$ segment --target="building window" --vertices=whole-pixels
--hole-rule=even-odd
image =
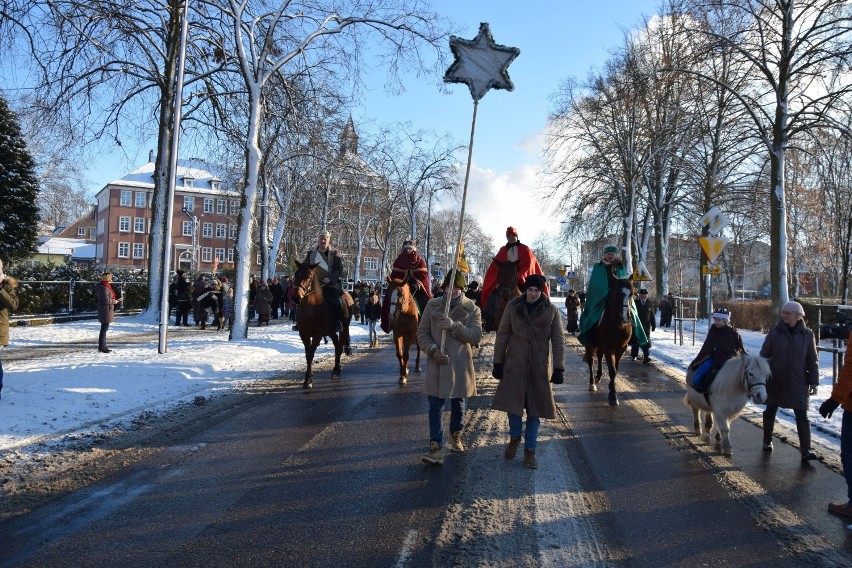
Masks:
[[[225,239],[226,235],[226,225],[223,223],[219,224],[216,224],[216,231],[215,235],[217,239]]]
[[[195,178],[190,175],[186,175],[183,179],[185,189],[186,188],[193,188]]]
[[[227,214],[227,201],[224,199],[218,199],[217,202],[217,212],[219,215],[223,215]]]
[[[134,217],[134,233],[145,233],[145,218],[141,217]]]
[[[262,265],[262,257],[259,251],[256,256],[256,264],[260,265],[261,263]]]
[[[130,216],[119,216],[119,232],[130,232]]]
[[[131,201],[132,191],[126,190],[121,190],[120,197],[120,206],[124,206],[128,207],[131,205]]]
[[[220,189],[220,184],[221,182],[217,180],[211,180],[211,190],[214,191],[219,191]]]
[[[192,227],[192,222],[190,221],[183,221],[182,231],[182,235],[185,236],[190,236],[190,238],[193,234]]]
[[[231,200],[230,203],[230,213],[232,216],[236,216],[238,214],[239,210],[239,201],[237,200]]]
[[[135,192],[135,207],[140,208],[146,208],[146,198],[147,192]]]
[[[205,262],[212,262],[212,248],[210,247],[202,247],[202,261]]]
[[[133,259],[144,259],[144,243],[133,243]]]
[[[86,228],[82,227],[78,227],[77,232],[78,237],[81,237],[85,238],[86,234]]]
[[[234,248],[229,248],[227,251],[228,262],[233,264],[234,260]]]
[[[225,249],[223,248],[216,248],[215,251],[215,255],[216,259],[218,259],[220,263],[225,261]]]
[[[184,209],[188,212],[193,212],[194,210],[194,196],[184,196],[184,202],[183,209]]]
[[[237,232],[237,225],[235,224],[230,224],[229,227],[229,238],[233,240],[236,240]]]
[[[214,224],[206,222],[202,224],[202,236],[208,238],[212,237],[213,233],[213,225]]]
[[[203,212],[206,213],[213,213],[214,207],[214,199],[210,198],[204,198],[203,207]]]
[[[363,257],[364,265],[364,269],[370,271],[378,271],[378,257]]]
[[[129,258],[129,243],[125,242],[118,242],[118,258]]]
[[[97,225],[97,234],[100,235],[104,233],[104,219],[99,219]]]

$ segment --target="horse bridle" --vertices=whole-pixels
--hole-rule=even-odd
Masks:
[[[743,376],[746,383],[749,393],[755,388],[761,386],[766,387],[766,382],[762,380],[756,380],[755,382],[751,382],[749,379],[754,377],[754,372],[749,371],[744,359],[744,354],[742,357],[744,365]]]

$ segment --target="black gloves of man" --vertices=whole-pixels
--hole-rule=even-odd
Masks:
[[[503,376],[503,364],[495,363],[493,364],[492,377],[493,377],[498,380],[502,380]]]
[[[831,417],[833,412],[837,409],[840,404],[833,399],[829,398],[821,404],[819,408],[819,412],[822,417],[826,419]]]
[[[562,384],[564,381],[564,375],[563,377],[564,369],[554,369],[551,377],[550,382],[554,384]]]

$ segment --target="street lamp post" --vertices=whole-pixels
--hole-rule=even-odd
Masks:
[[[188,211],[187,207],[183,207],[182,212],[192,221],[192,248],[191,271],[194,275],[198,268],[198,259],[197,255],[198,251],[198,218]]]

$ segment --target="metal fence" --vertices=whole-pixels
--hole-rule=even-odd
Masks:
[[[93,312],[97,310],[96,286],[98,281],[79,280],[49,281],[19,280],[17,291],[19,304],[14,316],[18,319],[41,315],[74,314]],[[118,309],[123,310],[138,310],[147,308],[147,281],[122,281],[111,283],[117,294],[123,297]]]

